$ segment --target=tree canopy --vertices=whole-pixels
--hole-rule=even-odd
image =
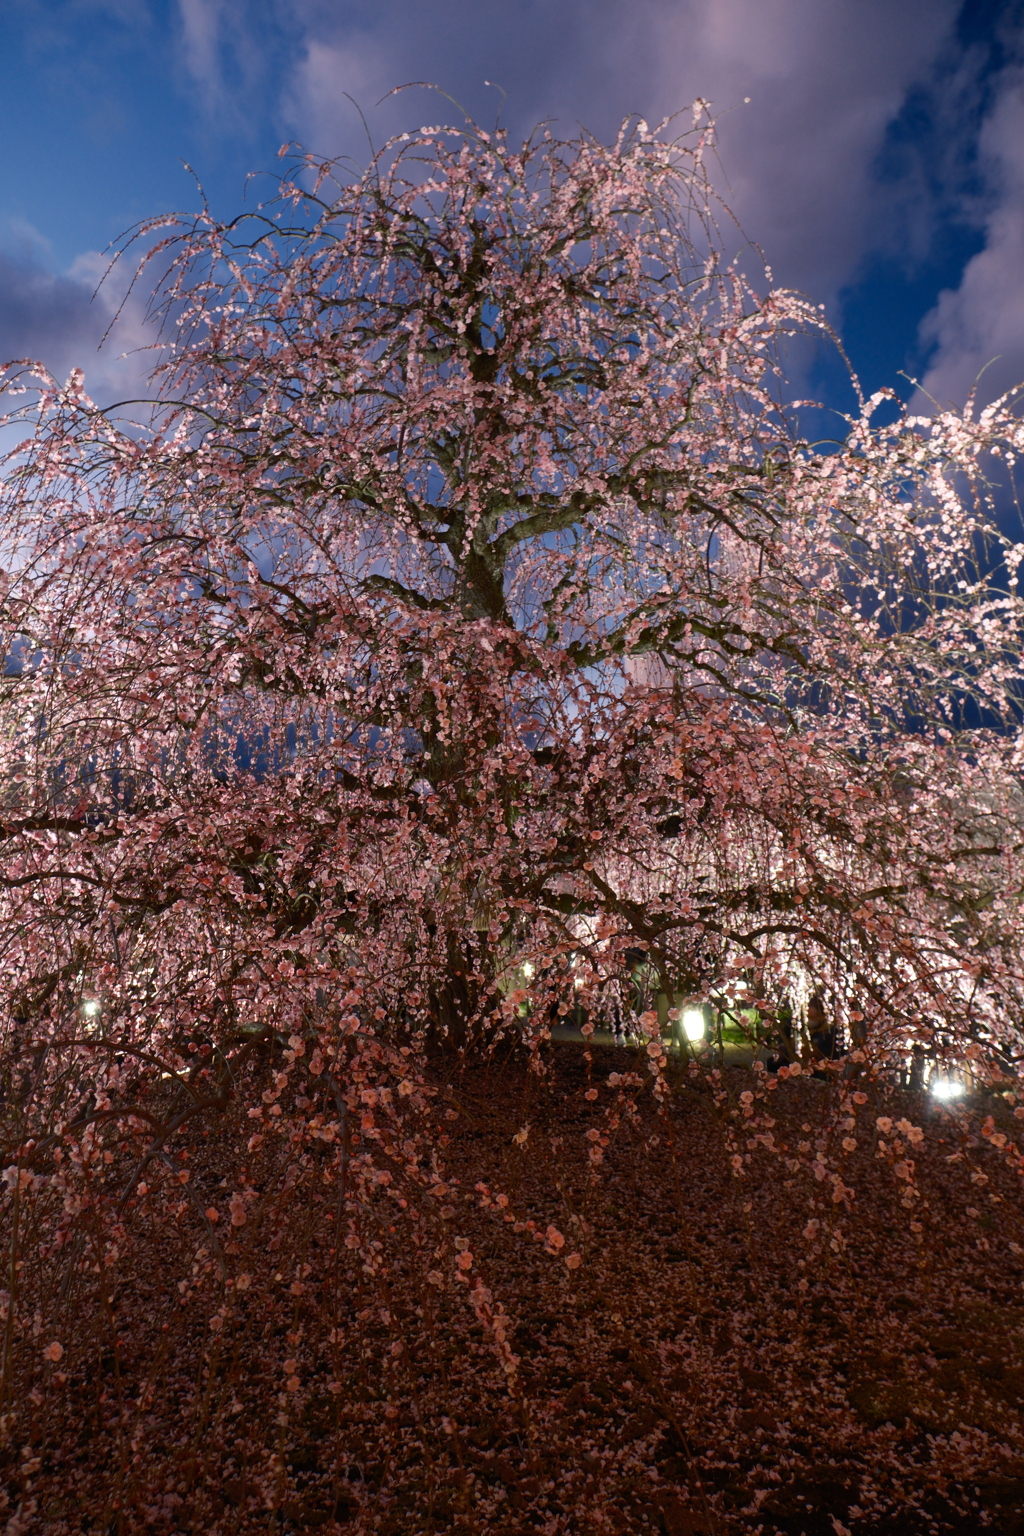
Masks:
[[[4,483],[7,664],[5,718],[7,954],[28,1014],[92,988],[131,1030],[143,1016],[166,1030],[292,1013],[295,1028],[339,973],[354,971],[404,1027],[488,1033],[523,963],[576,954],[585,997],[600,981],[610,940],[647,947],[675,990],[713,989],[744,967],[750,994],[772,998],[796,967],[896,1038],[906,1014],[987,1036],[1019,1021],[1015,815],[1019,551],[1000,535],[988,501],[986,467],[1020,447],[1014,403],[873,427],[878,396],[845,424],[842,441],[815,446],[796,437],[780,369],[788,336],[827,333],[821,313],[794,293],[756,291],[726,255],[704,166],[709,124],[680,140],[628,123],[613,147],[539,137],[518,151],[478,129],[431,131],[390,144],[361,176],[306,159],[273,201],[223,227],[207,216],[174,224],[157,245],[164,337],[151,416],[135,428],[93,407],[77,378],[29,394],[36,435],[10,457]],[[266,975],[276,961],[303,972],[285,1003]]]

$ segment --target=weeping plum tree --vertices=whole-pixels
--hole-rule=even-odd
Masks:
[[[708,125],[677,143],[639,123],[609,148],[542,137],[518,151],[481,131],[428,132],[391,144],[358,179],[309,160],[273,203],[225,227],[205,217],[174,228],[160,246],[166,346],[155,374],[159,403],[146,427],[129,431],[93,407],[77,378],[30,396],[35,435],[9,458],[3,494],[8,672],[4,682],[4,926],[11,999],[32,1032],[65,1034],[85,995],[101,998],[113,1034],[176,1048],[197,1027],[225,1040],[240,1023],[300,1031],[337,1007],[341,975],[358,978],[389,1037],[487,1038],[521,1006],[521,961],[532,960],[548,1002],[565,1004],[568,953],[585,1001],[625,943],[649,949],[669,991],[706,991],[737,977],[768,1000],[798,971],[867,1018],[877,1047],[904,1033],[905,1012],[961,1041],[1018,1027],[1015,823],[1005,821],[1016,755],[1017,588],[989,577],[1017,569],[986,512],[984,457],[1018,444],[1019,422],[1005,401],[976,420],[945,415],[874,429],[872,399],[828,452],[796,439],[780,394],[779,349],[794,331],[822,332],[821,314],[790,292],[758,296],[722,254],[703,164]],[[957,732],[969,700],[978,700],[988,731]]]
[[[422,1191],[437,1178],[429,1052],[539,1035],[578,1000],[593,1012],[627,945],[648,951],[667,991],[774,1005],[789,988],[824,988],[837,1016],[863,1022],[875,1065],[907,1055],[909,1032],[943,1058],[1001,1071],[1021,1050],[1018,550],[994,524],[987,475],[1023,447],[1015,403],[875,425],[876,396],[825,446],[800,440],[780,369],[789,337],[828,334],[820,311],[789,291],[758,292],[727,255],[704,165],[711,125],[678,139],[633,122],[611,146],[539,136],[520,149],[472,127],[403,135],[351,178],[340,164],[301,160],[275,200],[224,226],[208,215],[163,225],[151,251],[164,339],[144,420],[96,409],[77,373],[62,387],[28,366],[8,371],[9,425],[31,424],[6,461],[0,500],[5,567],[0,922],[6,997],[8,1156],[46,1242],[71,1264],[93,1240],[124,1253],[141,1196],[200,1225],[209,1267],[215,1215],[181,1184],[179,1155],[217,1114],[240,1113],[252,1159],[278,1136],[292,1188],[318,1145],[336,1156],[354,1246],[370,1245],[357,1214],[383,1179]],[[79,1186],[109,1153],[125,1171],[85,1236]],[[479,1284],[473,1302],[513,1375],[504,1335]],[[248,1070],[260,1039],[281,1043],[274,1077]],[[653,1024],[648,1063],[659,1093],[666,1059]],[[245,1224],[245,1170],[236,1179],[230,1220]],[[67,1303],[67,1287],[32,1302],[46,1318]]]

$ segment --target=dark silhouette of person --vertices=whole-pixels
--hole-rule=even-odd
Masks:
[[[648,979],[645,974],[648,957],[647,951],[632,947],[626,949],[621,958],[622,969],[618,976],[611,979],[606,988],[606,1005],[609,1026],[617,1044],[625,1044],[629,1036],[635,1030],[634,1020],[647,1007]]]
[[[778,1047],[778,1052],[769,1056],[766,1063],[767,1071],[777,1072],[780,1066],[791,1064],[796,1058],[794,1035],[793,1009],[787,996],[776,1010],[775,1021],[775,1034]]]
[[[834,1061],[840,1054],[837,1025],[828,1022],[823,999],[820,993],[814,993],[807,1006],[807,1022],[812,1054],[816,1062]],[[816,1070],[813,1075],[822,1080],[828,1077],[826,1073]]]

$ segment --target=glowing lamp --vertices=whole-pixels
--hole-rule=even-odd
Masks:
[[[531,962],[527,961],[522,965],[522,971],[525,978],[529,980],[534,975],[535,969]]]
[[[964,1090],[962,1084],[949,1078],[940,1077],[932,1080],[929,1086],[931,1094],[941,1100],[951,1100],[962,1096]]]
[[[681,1019],[683,1030],[687,1040],[692,1043],[698,1042],[704,1038],[705,1026],[703,1011],[695,1008],[688,1008],[683,1011]]]

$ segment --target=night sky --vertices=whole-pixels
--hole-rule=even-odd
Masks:
[[[544,118],[571,134],[578,124],[605,138],[630,111],[653,122],[703,96],[721,116],[719,186],[747,236],[762,248],[777,281],[823,302],[868,390],[890,383],[910,395],[900,369],[920,379],[939,403],[962,402],[982,367],[984,398],[1024,378],[1024,0],[591,0],[67,0],[5,0],[0,11],[0,93],[4,139],[0,188],[0,357],[37,356],[61,376],[78,363],[98,401],[123,393],[145,368],[145,356],[118,360],[146,340],[141,298],[129,300],[117,331],[97,352],[117,295],[116,283],[92,298],[108,244],[141,217],[199,204],[198,179],[216,212],[228,215],[269,192],[266,179],[245,185],[248,172],[276,172],[281,142],[296,139],[318,152],[368,158],[364,129],[348,95],[362,107],[375,143],[397,129],[460,119],[458,107],[421,88],[378,102],[391,88],[412,81],[432,81],[487,127],[497,116],[518,136]],[[847,405],[837,369],[823,357],[796,363],[821,395]]]

